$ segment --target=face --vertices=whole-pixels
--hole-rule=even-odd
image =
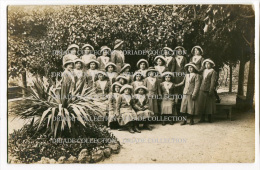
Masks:
[[[212,63],[206,62],[205,66],[208,70],[209,69],[212,67],[211,64]]]
[[[109,67],[108,65],[108,72],[113,72],[114,71],[114,67],[110,65]]]
[[[70,71],[74,68],[74,64],[72,63],[70,63],[66,65],[66,69]]]
[[[144,70],[145,68],[146,70],[146,64],[143,62],[141,62],[140,65],[140,69]]]
[[[70,53],[76,55],[77,51],[77,49],[76,48],[72,48],[70,51]]]
[[[179,48],[177,51],[177,55],[183,55],[182,49]]]
[[[189,66],[188,69],[189,73],[194,73],[194,68],[191,66]]]
[[[102,81],[104,79],[104,75],[102,74],[98,74],[98,79]]]
[[[104,50],[103,52],[103,56],[107,56],[108,54],[108,50]]]
[[[137,75],[136,76],[136,81],[140,81],[141,79],[141,75],[139,74]]]
[[[194,53],[196,55],[200,55],[200,50],[199,52],[198,48],[195,48]]]
[[[84,53],[86,54],[90,54],[91,50],[90,47],[86,47],[85,49],[84,47]]]
[[[90,62],[90,69],[93,70],[96,68],[96,63],[92,62],[91,64]]]
[[[168,56],[169,55],[169,51],[165,49],[164,50],[163,52],[165,56]]]
[[[158,66],[162,66],[163,62],[161,59],[157,59],[157,62],[156,62]]]
[[[167,75],[166,77],[165,75],[165,81],[170,82],[171,80],[171,76]]]
[[[141,95],[145,94],[144,93],[144,89],[139,89],[138,93]]]
[[[125,79],[121,78],[120,77],[119,82],[120,84],[124,85],[125,83]]]
[[[115,88],[115,92],[118,93],[120,92],[120,86],[116,85]]]
[[[128,88],[124,90],[124,94],[126,94],[126,95],[130,94],[130,88],[129,90]]]
[[[149,72],[148,76],[149,74],[149,77],[154,77],[155,75],[155,73],[153,72]]]
[[[80,62],[76,62],[75,65],[76,70],[77,69],[81,69],[82,67],[82,63]]]
[[[124,71],[125,72],[130,72],[128,71],[130,70],[128,66]]]

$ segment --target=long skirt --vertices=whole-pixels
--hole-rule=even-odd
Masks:
[[[109,111],[108,114],[108,125],[109,127],[112,122],[117,122],[117,117],[115,113],[116,113],[115,110],[111,110],[113,111]]]
[[[147,109],[143,111],[138,111],[136,112],[138,120],[141,120],[139,121],[144,120],[153,116],[155,114],[153,112]]]
[[[198,100],[198,106],[199,107],[195,108],[195,112],[199,113],[200,114],[213,114],[217,111],[216,110],[215,95],[209,96],[209,92],[204,91],[200,91],[199,93]]]
[[[120,114],[118,118],[117,119],[120,126],[123,126],[132,121],[138,120],[137,119],[137,115],[135,111],[131,108],[120,108]]]
[[[198,100],[196,99],[197,100],[192,100],[192,95],[190,94],[184,94],[182,100],[180,111],[182,113],[187,113],[191,115],[198,115],[198,112],[195,111],[195,109],[198,105]]]
[[[149,103],[149,110],[150,110],[155,113],[153,114],[156,116],[160,115],[159,114],[159,110],[158,99],[154,98],[154,100],[152,97],[148,97],[150,98],[147,100],[149,100],[148,105]]]
[[[174,101],[169,99],[163,99],[162,103],[161,104],[161,114],[167,114],[176,115],[176,113],[174,105]]]

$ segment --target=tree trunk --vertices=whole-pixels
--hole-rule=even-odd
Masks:
[[[27,83],[26,76],[26,71],[24,68],[21,72],[22,78],[22,82],[23,88],[28,88],[27,87]],[[24,98],[26,94],[26,90],[24,89],[22,90],[23,96]]]
[[[250,59],[249,72],[248,79],[247,88],[246,101],[250,109],[253,108],[254,95],[255,81],[255,58],[254,54],[251,54]]]
[[[237,95],[245,96],[244,95],[244,75],[245,65],[245,61],[243,56],[241,56],[241,58],[239,68],[239,73],[238,86],[238,90]]]
[[[229,86],[229,92],[232,92],[232,64],[229,65],[230,69],[230,74],[229,79],[230,77]]]

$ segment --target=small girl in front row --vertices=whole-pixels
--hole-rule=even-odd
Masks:
[[[135,75],[134,73],[133,77],[134,82],[132,82],[132,85],[135,93],[135,89],[139,86],[144,85],[143,78],[143,74],[140,72],[135,72]]]
[[[202,64],[205,68],[203,72],[203,77],[200,88],[198,100],[198,108],[197,106],[198,111],[201,115],[201,119],[200,119],[199,123],[204,122],[205,122],[205,116],[207,113],[208,117],[208,122],[211,123],[212,123],[212,114],[214,114],[216,110],[215,95],[214,93],[216,80],[217,73],[216,72],[213,68],[215,65],[215,63],[210,59],[205,59]]]
[[[115,129],[118,125],[117,121],[116,120],[116,100],[117,102],[119,95],[120,97],[120,90],[122,86],[120,83],[116,82],[112,84],[111,89],[111,94],[109,96],[109,100],[108,98],[109,103],[108,116],[108,125],[110,128],[111,129]]]
[[[118,97],[116,108],[117,110],[117,119],[120,126],[126,126],[130,133],[132,133],[136,132],[141,133],[137,126],[138,125],[136,121],[137,119],[137,115],[133,108],[134,101],[131,94],[133,90],[133,87],[127,84],[121,88],[120,93],[123,94]]]
[[[194,123],[194,115],[197,115],[196,109],[198,106],[198,96],[200,85],[200,76],[198,73],[198,69],[194,63],[189,63],[185,65],[185,67],[188,71],[188,74],[186,74],[182,82],[178,84],[175,85],[175,87],[185,85],[184,88],[183,93],[183,97],[180,110],[181,113],[190,115],[190,125],[193,125]],[[187,122],[185,119],[184,122],[180,124],[184,126]]]
[[[149,108],[149,101],[147,95],[146,97],[146,92],[147,94],[148,90],[145,86],[141,85],[142,86],[138,86],[135,90],[136,96],[135,94],[134,103],[134,108],[136,112],[138,119],[144,121],[144,126],[142,127],[149,130],[153,130],[152,129],[149,125],[148,118],[152,117],[155,114],[147,108]]]
[[[174,97],[174,85],[172,82],[173,74],[170,72],[166,72],[162,74],[162,78],[163,82],[160,85],[162,93],[162,97],[163,97],[161,105],[161,109],[162,119],[163,117],[162,125],[165,126],[166,124],[166,120],[165,122],[166,116],[172,116],[172,118],[169,117],[170,121],[170,125],[174,125],[173,116],[176,115],[176,114],[174,106],[175,102]]]
[[[97,58],[97,60],[100,64],[99,70],[100,68],[101,70],[105,69],[106,64],[111,61],[110,57],[107,56],[111,53],[111,49],[110,48],[106,46],[102,46],[101,49],[101,56]]]

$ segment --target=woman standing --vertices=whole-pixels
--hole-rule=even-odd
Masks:
[[[203,77],[202,82],[200,87],[198,103],[198,110],[197,112],[201,114],[201,118],[199,122],[205,122],[205,116],[207,113],[208,117],[208,122],[211,123],[212,123],[212,114],[214,114],[216,109],[215,97],[214,93],[216,80],[216,71],[212,68],[216,65],[215,64],[211,59],[205,59],[202,64],[205,68],[205,69],[203,72]]]
[[[115,42],[115,44],[113,52],[111,54],[111,63],[112,61],[115,65],[116,63],[117,69],[117,71],[120,72],[120,71],[123,66],[125,62],[125,58],[124,53],[122,49],[123,49],[123,43],[125,42],[120,39],[117,39]]]
[[[113,84],[116,80],[116,78],[118,75],[116,71],[116,67],[117,68],[115,64],[111,62],[108,62],[105,67],[106,72],[111,84]]]
[[[168,47],[164,47],[163,50],[163,55],[165,58],[167,63],[166,64],[167,70],[173,72],[175,71],[175,66],[176,62],[174,57],[172,55],[174,51],[170,48]]]
[[[202,56],[203,54],[203,49],[199,46],[194,46],[191,51],[192,55],[193,55],[191,59],[190,58],[190,62],[193,62],[196,66],[198,69],[198,73],[201,74],[202,74],[202,73],[205,68],[202,63],[203,63],[204,59]]]
[[[126,77],[127,79],[128,84],[131,84],[132,80],[132,76],[129,71],[130,71],[131,67],[129,63],[128,65],[127,62],[120,71],[120,75],[122,75]]]
[[[76,85],[75,89],[74,94],[82,94],[84,93],[84,89],[86,89],[88,85],[86,79],[86,75],[84,67],[84,65],[83,61],[79,58],[77,58],[74,62],[75,67],[73,71]]]
[[[99,64],[96,60],[92,59],[88,61],[90,62],[88,63],[87,63],[86,67],[88,70],[86,71],[87,83],[89,87],[93,87],[94,83],[97,79],[97,74],[96,76],[98,69],[97,71]]]
[[[139,86],[143,86],[144,85],[143,78],[144,78],[142,73],[140,72],[136,72],[133,76],[133,80],[132,85],[135,93],[135,89]]]
[[[107,56],[111,53],[111,49],[110,48],[106,46],[102,46],[101,49],[101,56],[97,58],[97,60],[100,64],[100,70],[106,69],[105,68],[106,64],[112,60]]]
[[[69,59],[73,61],[77,59],[78,57],[77,58],[77,53],[79,50],[79,46],[75,44],[71,44],[67,49],[66,54],[67,52],[67,54],[63,56],[63,62],[64,64],[65,60]]]
[[[149,66],[149,65],[148,61],[144,59],[140,59],[137,63],[137,68],[139,69],[135,72],[141,72],[144,78],[146,78],[146,73]]]
[[[94,47],[89,44],[85,44],[82,48],[83,52],[84,50],[84,55],[81,56],[81,58],[85,64],[89,63],[90,60],[96,60],[96,56],[93,54],[92,54],[94,51]]]
[[[178,84],[175,85],[175,87],[186,85],[184,87],[183,93],[183,97],[180,111],[181,113],[190,115],[190,125],[193,125],[194,123],[194,115],[198,115],[197,111],[196,113],[196,109],[198,106],[198,96],[200,85],[200,75],[198,74],[198,70],[195,64],[193,63],[188,63],[190,64],[186,64],[185,67],[188,71],[188,74],[186,74],[182,82]],[[186,119],[181,125],[185,125],[187,123]]]

